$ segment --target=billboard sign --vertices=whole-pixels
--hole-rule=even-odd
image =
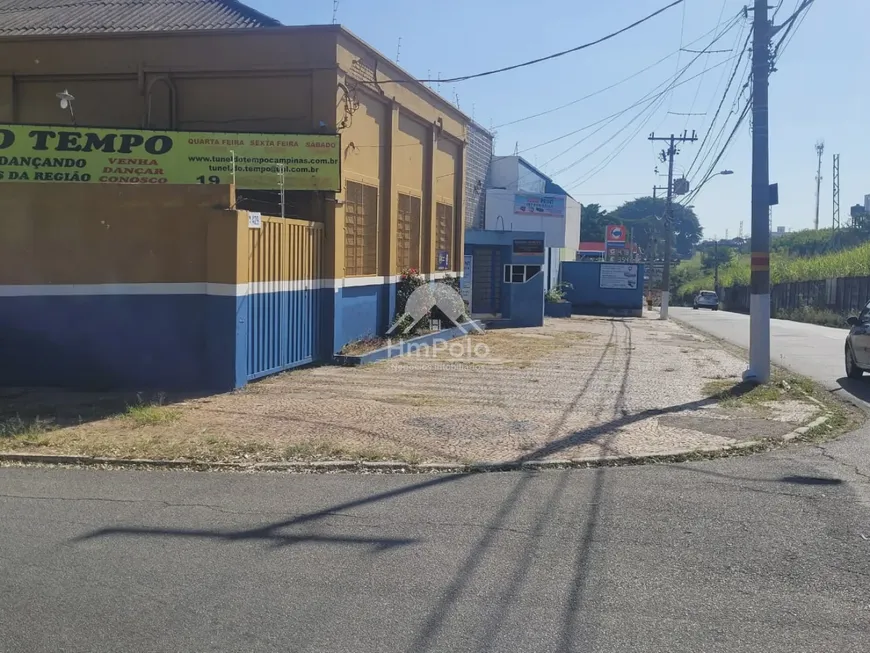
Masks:
[[[284,188],[288,190],[311,190],[340,191],[340,137],[335,135],[272,134],[159,131],[89,128],[70,126],[0,125],[0,182],[35,182],[133,184],[231,184],[235,178],[237,188],[258,189],[278,189],[281,185],[279,174],[283,174]]]
[[[554,195],[520,194],[515,194],[514,199],[514,213],[518,215],[532,215],[544,217],[560,217],[564,218],[566,214],[566,201],[564,196]]]
[[[544,255],[544,240],[538,239],[518,239],[513,241],[513,253],[519,255]]]
[[[636,289],[638,286],[638,266],[633,264],[629,265],[625,264],[602,264],[600,267],[600,288],[605,289]]]
[[[626,242],[626,230],[624,226],[618,225],[608,225],[606,228],[606,247],[624,247]]]

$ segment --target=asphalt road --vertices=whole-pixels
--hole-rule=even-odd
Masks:
[[[0,467],[0,649],[3,653],[237,651],[383,652],[586,651],[603,652],[866,652],[870,620],[870,474],[854,462],[870,459],[866,433],[823,448],[790,449],[776,454],[714,462],[606,469],[457,476],[320,475],[146,472]]]
[[[825,387],[850,399],[857,399],[866,404],[870,401],[870,375],[859,381],[846,378],[844,366],[844,346],[847,330],[813,325],[783,320],[771,320],[771,358],[772,362],[816,381]],[[744,348],[749,347],[749,316],[725,311],[694,310],[690,308],[672,307],[669,313],[675,318],[721,339]]]

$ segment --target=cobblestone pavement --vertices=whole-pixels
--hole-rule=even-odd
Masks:
[[[674,323],[650,319],[575,318],[548,321],[542,328],[499,330],[455,340],[438,352],[427,351],[358,368],[327,366],[290,372],[252,384],[244,391],[184,402],[177,421],[127,428],[126,439],[116,437],[122,421],[116,418],[66,430],[59,440],[62,449],[105,455],[142,455],[157,446],[159,455],[219,458],[282,459],[357,456],[425,461],[473,462],[524,459],[568,459],[589,456],[662,453],[676,449],[725,445],[759,437],[783,435],[813,418],[817,406],[799,401],[779,401],[751,407],[717,405],[705,388],[713,379],[739,379],[745,363],[715,343]]]

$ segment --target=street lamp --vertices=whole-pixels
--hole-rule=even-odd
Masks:
[[[697,196],[700,189],[708,182],[712,179],[717,176],[724,175],[730,175],[734,174],[733,170],[725,169],[711,175],[705,179],[694,189],[693,193],[693,197]]]

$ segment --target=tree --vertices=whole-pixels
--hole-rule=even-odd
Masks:
[[[730,263],[733,257],[733,251],[730,247],[720,246],[717,248],[709,248],[701,254],[702,268],[708,272],[714,269],[717,264],[722,267]]]
[[[587,242],[603,242],[605,238],[606,226],[609,224],[611,219],[606,210],[601,209],[600,204],[581,205],[581,215],[580,240]]]
[[[663,198],[642,197],[626,202],[608,215],[608,224],[623,224],[633,234],[634,242],[647,251],[661,251],[665,238],[664,216],[667,201]],[[689,256],[694,246],[700,242],[703,231],[696,215],[691,207],[686,207],[678,203],[673,203],[672,208],[674,240],[674,249],[677,254],[684,258]]]

